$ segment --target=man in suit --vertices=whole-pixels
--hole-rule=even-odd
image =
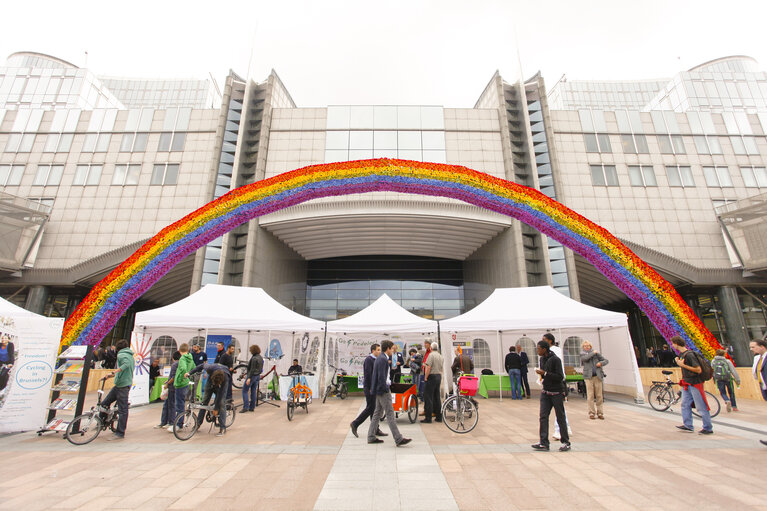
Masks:
[[[376,404],[367,436],[369,444],[383,443],[382,439],[375,437],[379,427],[381,414],[385,412],[386,419],[397,447],[405,445],[412,440],[401,435],[395,420],[390,389],[391,380],[390,379],[391,361],[393,353],[393,342],[385,339],[381,344],[382,354],[375,359],[371,381],[371,391],[375,396]]]
[[[402,369],[403,364],[404,366],[404,359],[402,355],[398,350],[398,346],[395,344],[393,347],[392,364],[391,381],[395,383],[399,383],[401,379]]]
[[[354,436],[358,438],[357,428],[368,418],[371,417],[375,410],[376,404],[375,394],[371,391],[371,385],[373,377],[373,367],[376,359],[381,353],[381,348],[378,343],[374,343],[370,349],[370,353],[363,362],[363,388],[366,401],[366,407],[350,424],[351,430]],[[376,433],[376,436],[389,436],[383,432],[379,428]]]

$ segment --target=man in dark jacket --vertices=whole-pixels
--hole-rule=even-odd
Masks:
[[[240,413],[253,412],[257,405],[258,397],[258,387],[263,367],[263,359],[261,355],[261,350],[259,345],[251,345],[249,350],[252,355],[248,363],[248,368],[245,383],[242,388],[243,406]]]
[[[192,356],[195,366],[195,367],[206,362],[207,362],[208,358],[206,353],[202,350],[200,345],[194,344],[192,347]]]
[[[522,366],[521,371],[521,380],[524,392],[524,396],[528,399],[531,397],[529,381],[528,380],[528,371],[529,359],[527,354],[523,350],[521,344],[516,344],[516,350],[520,357]]]
[[[512,395],[512,400],[522,399],[521,392],[521,375],[522,363],[520,355],[516,352],[516,348],[514,346],[510,346],[509,351],[505,358],[505,369],[509,376]]]
[[[108,369],[115,369],[117,360],[117,353],[114,345],[111,345],[106,348],[102,365],[103,368]]]
[[[217,396],[214,402],[215,411],[214,415],[218,415],[220,429],[217,436],[222,436],[226,431],[225,425],[226,421],[226,412],[225,403],[223,396],[231,386],[231,375],[228,368],[222,364],[218,363],[204,363],[194,368],[184,376],[188,377],[204,370],[207,375],[206,385],[202,403],[204,405],[208,405],[213,394]],[[221,375],[214,380],[213,375],[217,373]]]
[[[381,348],[378,343],[374,343],[370,349],[370,353],[365,359],[363,363],[363,389],[366,400],[366,407],[350,424],[351,430],[354,436],[358,437],[357,429],[367,418],[371,417],[375,410],[376,402],[375,395],[372,391],[371,387],[373,376],[373,367],[376,359],[381,353]],[[383,432],[379,428],[376,433],[376,436],[389,436]]]
[[[393,410],[392,397],[390,391],[390,379],[391,359],[393,351],[393,343],[389,340],[384,340],[381,344],[382,354],[376,358],[374,363],[370,389],[375,396],[376,405],[368,432],[368,444],[383,443],[381,439],[376,437],[379,425],[381,414],[385,412],[387,422],[395,441],[397,447],[410,443],[411,439],[403,437],[397,426]]]
[[[539,430],[540,442],[531,446],[534,450],[547,451],[550,449],[548,436],[550,411],[554,408],[557,422],[559,423],[561,435],[561,444],[560,451],[569,451],[571,447],[567,426],[564,405],[564,383],[565,378],[560,360],[551,350],[548,342],[544,340],[538,342],[537,353],[541,360],[541,367],[536,369],[536,373],[541,375],[543,388],[541,392],[539,422],[540,420]]]

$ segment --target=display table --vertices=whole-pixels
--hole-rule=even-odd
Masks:
[[[301,375],[300,378],[302,379],[301,383],[309,387],[312,393],[312,398],[321,401],[321,395],[319,391],[319,375]],[[293,376],[279,376],[279,392],[280,400],[284,401],[287,400],[289,391],[293,386]]]
[[[162,391],[163,385],[168,381],[168,377],[157,377],[155,380],[154,385],[150,391],[149,401],[150,403],[160,398]]]
[[[358,386],[359,377],[355,375],[340,376],[347,384],[347,388],[349,393],[355,393],[364,391],[364,389]]]
[[[510,380],[508,375],[479,375],[480,380],[477,394],[485,398],[488,398],[488,391],[506,391],[511,393],[511,389]]]

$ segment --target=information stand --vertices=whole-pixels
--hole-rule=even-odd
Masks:
[[[70,346],[58,356],[53,385],[51,389],[51,395],[48,415],[45,426],[37,432],[39,436],[46,432],[65,432],[71,419],[82,414],[93,355],[93,347],[89,345]],[[63,412],[65,417],[58,416]]]

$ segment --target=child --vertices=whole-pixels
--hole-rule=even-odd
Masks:
[[[716,382],[720,393],[725,403],[727,412],[733,411],[738,411],[736,400],[734,395],[733,378],[740,388],[741,380],[732,362],[725,357],[726,353],[724,349],[718,349],[711,363],[713,372],[713,377]]]

